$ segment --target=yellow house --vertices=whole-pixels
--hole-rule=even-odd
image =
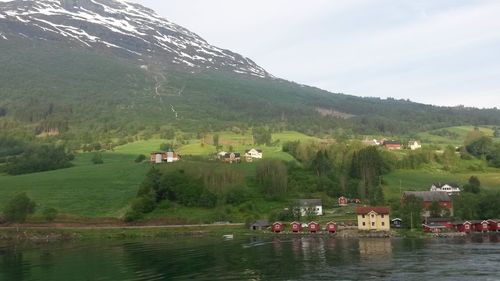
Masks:
[[[356,210],[358,221],[358,229],[362,230],[387,231],[390,230],[389,207],[357,207]]]

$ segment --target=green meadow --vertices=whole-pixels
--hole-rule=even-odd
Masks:
[[[138,188],[150,166],[150,163],[134,163],[135,158],[140,154],[148,156],[151,151],[159,150],[161,144],[170,141],[155,138],[147,140],[142,140],[117,147],[113,150],[102,153],[104,164],[98,165],[91,164],[92,153],[83,153],[77,154],[73,162],[74,166],[66,169],[15,176],[0,174],[0,210],[7,201],[17,193],[26,192],[38,205],[35,216],[39,216],[44,208],[51,207],[56,208],[60,214],[75,217],[121,217],[125,212],[131,201],[136,195]],[[281,145],[271,146],[253,146],[251,135],[244,135],[224,132],[219,134],[221,143],[234,143],[233,150],[244,153],[245,149],[255,147],[263,150],[264,158],[276,158],[292,162],[293,157],[281,151]],[[180,218],[187,221],[200,222],[207,220],[207,210],[177,206],[169,207],[167,216]],[[216,152],[215,146],[208,144],[201,145],[200,140],[189,140],[187,144],[180,147],[177,151],[182,155],[207,156]],[[306,141],[318,139],[295,132],[285,132],[273,135],[276,140],[285,141],[296,140]],[[256,198],[255,205],[248,207],[265,212],[271,207],[269,203]],[[255,163],[244,163],[239,166],[249,173],[255,172]],[[217,219],[217,212],[241,212],[237,210],[214,210],[215,214],[210,214],[210,218]],[[161,209],[151,215],[151,218],[166,216]],[[228,149],[230,145],[223,145],[223,149]]]

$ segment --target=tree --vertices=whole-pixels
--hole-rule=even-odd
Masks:
[[[219,136],[218,134],[214,134],[213,137],[213,144],[215,147],[219,147]]]
[[[312,168],[315,172],[318,177],[322,176],[326,176],[330,171],[331,170],[331,166],[327,152],[321,150],[316,153],[316,157],[313,160],[311,164]]]
[[[479,178],[475,176],[471,176],[469,179],[467,184],[465,185],[464,186],[464,190],[465,192],[474,193],[476,194],[480,192],[480,188],[481,184]]]
[[[411,228],[419,228],[421,224],[421,215],[423,207],[423,200],[413,195],[411,195],[406,197],[402,203],[400,210],[401,217],[405,225]]]
[[[493,142],[491,138],[487,136],[483,136],[479,138],[466,145],[467,152],[477,157],[482,157],[488,155],[493,151],[494,147]]]
[[[16,222],[21,223],[25,222],[26,218],[35,212],[36,206],[35,202],[30,199],[25,193],[20,193],[15,196],[8,202],[3,211],[5,219],[10,222]]]
[[[437,201],[433,201],[429,207],[430,217],[434,218],[438,218],[441,217],[443,209]]]
[[[278,199],[286,194],[288,185],[288,174],[286,165],[282,161],[276,159],[260,161],[257,166],[256,175],[257,182],[262,186],[267,197],[273,199]]]
[[[261,127],[253,128],[252,132],[255,144],[260,145],[270,145],[272,141],[272,136],[271,131],[272,130]]]

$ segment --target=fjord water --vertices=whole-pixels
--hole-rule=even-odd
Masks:
[[[500,280],[500,244],[498,235],[487,235],[452,239],[343,239],[325,236],[303,236],[247,237],[226,241],[221,238],[196,237],[154,240],[63,242],[33,245],[23,245],[8,243],[0,244],[0,280],[168,280],[432,280]]]

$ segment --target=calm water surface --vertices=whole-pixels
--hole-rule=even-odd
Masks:
[[[486,235],[455,239],[342,239],[324,236],[304,237],[283,236],[271,237],[244,237],[228,241],[217,238],[184,238],[153,240],[73,242],[55,243],[35,246],[0,244],[0,280],[160,280],[500,280],[500,235]]]

